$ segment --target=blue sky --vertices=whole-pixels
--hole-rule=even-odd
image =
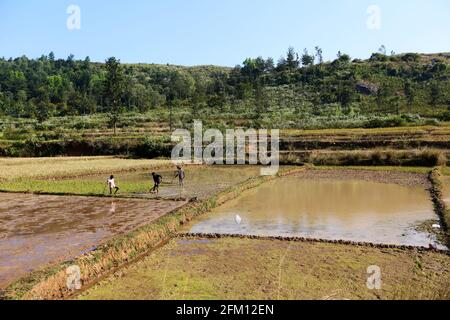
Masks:
[[[185,65],[211,64],[233,66],[242,62],[247,57],[270,56],[277,60],[291,45],[301,52],[305,47],[312,51],[316,45],[322,46],[326,60],[334,58],[339,49],[355,58],[367,58],[384,43],[388,52],[450,52],[450,0],[319,0],[315,1],[287,0],[132,0],[125,1],[113,0],[44,0],[36,1],[0,0],[0,56],[15,57],[25,54],[31,58],[54,51],[57,57],[65,58],[72,53],[78,59],[89,55],[93,61],[104,61],[107,57],[116,56],[123,62],[166,63]],[[69,16],[66,11],[70,4],[78,5],[81,11],[81,30],[69,30],[65,24]],[[367,27],[366,22],[369,17],[366,9],[371,5],[377,5],[381,10],[380,30],[374,30]]]

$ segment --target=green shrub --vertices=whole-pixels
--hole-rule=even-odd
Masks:
[[[165,141],[161,139],[153,139],[147,136],[144,141],[135,147],[132,153],[134,156],[144,158],[170,157],[172,146]]]
[[[364,125],[365,128],[383,128],[394,127],[398,127],[406,125],[406,121],[400,116],[393,116],[395,117],[378,118],[374,118],[366,121]]]

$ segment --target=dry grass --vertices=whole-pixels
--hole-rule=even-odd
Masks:
[[[338,129],[329,129],[311,130],[289,129],[284,129],[280,131],[282,136],[288,136],[295,137],[293,136],[316,135],[345,135],[343,136],[352,135],[376,135],[383,134],[381,135],[392,134],[425,134],[429,133],[434,134],[450,134],[450,123],[444,123],[441,127],[429,126],[402,127],[384,128],[374,128]]]
[[[343,151],[324,151],[311,153],[307,162],[320,166],[391,166],[428,167],[440,166],[445,165],[447,159],[444,153],[439,150],[424,149],[422,150],[403,150],[399,151],[395,150],[365,150]]]
[[[167,166],[171,165],[170,160],[139,160],[110,157],[57,157],[55,158],[0,158],[0,180],[7,180],[33,178],[63,178],[95,174],[121,172]]]

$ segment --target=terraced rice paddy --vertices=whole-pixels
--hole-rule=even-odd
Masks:
[[[21,276],[46,265],[69,260],[84,253],[95,249],[97,245],[115,236],[129,232],[144,224],[148,224],[160,217],[184,205],[184,201],[168,201],[94,198],[76,197],[44,196],[9,194],[0,194],[0,288]]]
[[[172,198],[190,199],[195,198],[204,199],[226,188],[244,181],[259,174],[259,167],[186,167],[186,183],[184,188],[179,186],[172,169],[159,171],[165,178],[159,196],[150,195],[149,191],[153,184],[150,173],[141,171],[132,173],[123,172],[116,175],[116,181],[120,187],[120,197],[102,198],[90,197],[0,193],[0,288],[21,276],[47,265],[68,260],[94,249],[101,243],[117,235],[127,233],[142,225],[151,223],[160,217],[184,205],[187,201],[171,201]],[[33,177],[2,180],[0,184],[4,189],[14,191],[26,191],[61,194],[90,195],[107,195],[106,180],[108,174],[101,175],[97,174],[70,178],[59,177],[65,172],[69,176],[79,172],[75,170],[69,171],[72,161],[67,161],[55,166],[52,171],[48,165],[40,174],[53,176],[53,178]],[[34,164],[23,159],[15,165],[27,167]],[[112,159],[84,159],[80,162],[94,161],[94,165],[100,161]],[[16,172],[15,177],[26,174],[15,168],[11,172]],[[153,163],[148,161],[146,165],[167,165],[163,162]],[[95,169],[108,170],[112,167],[108,166]],[[84,167],[83,163],[76,168]]]
[[[167,198],[196,198],[203,199],[217,192],[251,178],[259,175],[260,171],[259,167],[244,166],[186,167],[186,179],[184,188],[180,187],[178,181],[175,177],[175,166],[166,164],[160,171],[150,166],[148,170],[138,170],[134,172],[120,172],[116,174],[114,171],[107,171],[103,174],[98,174],[68,178],[39,178],[15,179],[0,181],[0,190],[18,192],[29,192],[78,195],[108,195],[108,191],[106,188],[106,181],[110,174],[115,174],[115,180],[120,189],[118,196],[146,198],[154,198],[157,196],[148,193],[153,186],[152,171],[160,173],[163,177],[163,182],[158,197]]]
[[[336,239],[425,246],[437,239],[424,231],[417,231],[416,226],[425,220],[436,219],[427,189],[430,185],[425,175],[420,173],[355,170],[323,170],[306,172],[268,182],[257,188],[246,191],[238,198],[228,202],[185,227],[184,232],[224,233],[220,238],[188,235],[173,240],[141,261],[116,273],[80,295],[78,299],[171,299],[180,300],[215,299],[442,299],[450,299],[450,258],[447,254],[407,249],[287,240],[245,238],[245,235],[299,236],[315,238]],[[382,289],[372,290],[367,287],[368,266],[378,266],[382,274]],[[228,234],[242,234],[241,237],[227,237]],[[236,214],[243,220],[237,221]]]
[[[246,236],[300,237],[428,247],[430,243],[446,249],[428,230],[417,228],[422,224],[437,220],[428,191],[430,185],[424,168],[336,168],[328,167],[276,178],[243,192],[205,215],[184,221],[181,233],[201,233],[205,235],[181,235],[138,261],[114,271],[112,275],[76,297],[82,299],[362,299],[449,299],[450,257],[442,252],[425,251],[414,248],[389,248],[372,246],[259,238],[254,240]],[[185,186],[181,188],[174,176],[174,167],[166,163],[135,163],[114,169],[103,162],[84,175],[60,162],[53,170],[47,160],[42,174],[23,175],[18,167],[34,165],[21,159],[16,167],[12,166],[10,176],[0,179],[0,189],[72,195],[68,196],[0,193],[0,288],[35,270],[69,260],[96,249],[101,244],[120,235],[127,235],[141,226],[151,224],[168,213],[186,204],[187,199],[207,200],[218,193],[260,176],[260,168],[251,166],[187,166]],[[372,264],[382,269],[383,285],[382,290],[369,290],[366,285],[367,269]],[[114,173],[120,189],[119,197],[83,197],[83,195],[105,196],[106,177]],[[153,184],[150,175],[154,169],[165,177],[158,198],[147,193]],[[207,233],[224,234],[218,239],[207,237]],[[230,237],[226,234],[241,234],[239,238]]]

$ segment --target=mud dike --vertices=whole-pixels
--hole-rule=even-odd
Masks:
[[[412,246],[388,244],[380,244],[364,242],[359,242],[344,240],[335,240],[319,239],[300,237],[286,237],[278,236],[274,237],[268,236],[244,235],[238,234],[219,234],[185,233],[180,233],[177,238],[184,239],[223,239],[230,238],[239,239],[264,240],[294,242],[315,243],[321,243],[336,244],[366,247],[384,249],[389,249],[410,250],[420,252],[434,252],[444,254],[450,257],[450,250],[441,250],[432,248]]]

